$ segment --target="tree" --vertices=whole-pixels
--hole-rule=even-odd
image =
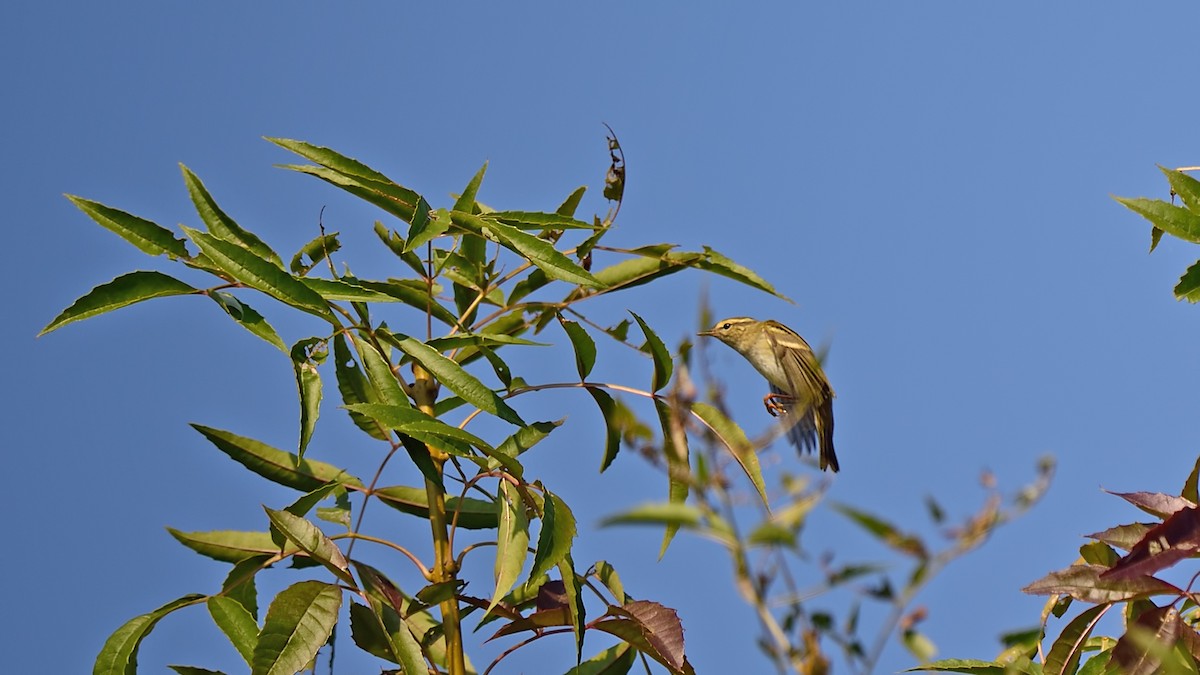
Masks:
[[[498,622],[494,638],[521,638],[495,657],[486,673],[517,648],[552,635],[571,636],[580,665],[571,672],[622,672],[651,659],[673,674],[694,672],[685,654],[681,622],[673,609],[628,593],[616,570],[604,560],[581,566],[572,556],[577,522],[563,490],[529,475],[521,457],[551,436],[563,421],[526,421],[511,402],[565,388],[587,390],[605,421],[601,471],[631,446],[666,475],[667,500],[610,517],[609,525],[649,524],[663,528],[661,555],[681,529],[708,535],[731,555],[738,589],[755,610],[764,629],[763,648],[781,670],[818,673],[826,666],[820,639],[835,639],[855,668],[868,673],[898,624],[912,652],[926,659],[930,647],[904,610],[941,565],[982,543],[994,527],[1034,502],[1050,476],[1048,463],[1038,484],[1006,510],[994,488],[983,509],[950,534],[950,544],[942,553],[890,523],[846,504],[837,510],[915,565],[907,581],[894,585],[878,566],[849,562],[823,570],[820,593],[869,576],[879,582],[858,595],[882,601],[889,612],[874,646],[867,649],[857,633],[857,600],[843,622],[806,607],[786,569],[795,563],[799,531],[824,489],[785,474],[774,505],[757,454],[771,438],[752,440],[724,413],[719,388],[709,387],[710,403],[699,402],[690,376],[691,344],[669,349],[646,319],[634,313],[611,326],[590,316],[585,301],[646,285],[683,270],[709,271],[782,298],[769,282],[710,247],[682,252],[667,243],[620,249],[601,244],[619,212],[625,177],[621,147],[612,136],[604,196],[615,204],[604,217],[576,218],[585,189],[575,189],[554,212],[492,209],[476,200],[487,166],[479,170],[449,207],[435,208],[421,194],[334,150],[294,140],[268,139],[312,163],[286,167],[335,185],[402,222],[402,232],[377,221],[373,231],[409,274],[404,278],[366,279],[338,269],[339,233],[321,233],[288,260],[223,211],[198,177],[184,166],[183,178],[204,229],[182,227],[185,238],[151,221],[82,197],[68,197],[88,216],[153,257],[163,256],[203,281],[192,283],[156,270],[132,271],[88,292],[53,320],[42,332],[150,299],[172,296],[206,296],[236,323],[276,348],[292,365],[300,407],[297,445],[284,450],[215,426],[193,425],[212,445],[256,474],[300,494],[292,503],[266,509],[261,532],[170,532],[183,546],[232,566],[220,590],[181,597],[129,621],[112,634],[97,658],[94,673],[133,673],[141,641],[170,613],[202,603],[253,673],[289,673],[313,666],[319,651],[332,640],[346,596],[353,642],[397,672],[476,673],[464,647],[464,621],[474,613],[480,626]],[[333,458],[308,455],[322,399],[334,390],[353,423],[381,449],[377,468],[369,478],[352,475]],[[421,559],[413,542],[388,540],[362,531],[363,513],[374,501],[428,521],[432,559]],[[512,367],[512,350],[544,348],[553,334],[574,350],[575,372],[565,381],[531,384]],[[650,388],[588,380],[601,354],[596,338],[633,348],[650,359]],[[288,344],[245,297],[257,293],[318,321],[315,334]],[[283,563],[323,569],[321,578],[299,580],[275,596],[260,618],[256,578]],[[464,591],[463,562],[467,556],[491,556],[492,579],[471,581],[492,588],[485,598]],[[356,545],[385,547],[395,564],[382,570],[354,556]],[[387,323],[401,311],[423,317],[425,337],[398,332]],[[617,638],[610,648],[585,654],[585,636],[599,632]],[[467,428],[486,417],[500,426],[494,438]],[[389,484],[399,464],[421,485]],[[654,422],[644,423],[628,400],[643,400]],[[778,605],[772,595],[779,584],[790,598]],[[931,500],[930,514],[937,525],[945,516]],[[737,496],[745,484],[754,497],[748,505]],[[211,672],[189,666],[172,666],[178,673]],[[337,388],[323,386],[332,368]]]

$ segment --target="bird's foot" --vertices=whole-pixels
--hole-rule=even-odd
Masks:
[[[794,397],[784,394],[772,393],[763,397],[763,402],[767,411],[771,416],[776,417],[781,413],[786,413],[788,404],[794,401]]]

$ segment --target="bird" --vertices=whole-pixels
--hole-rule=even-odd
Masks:
[[[822,470],[840,471],[833,444],[834,424],[832,403],[835,394],[813,350],[800,335],[780,322],[772,320],[761,321],[748,317],[733,317],[718,321],[711,329],[697,334],[718,339],[742,355],[769,383],[771,393],[764,397],[764,405],[772,416],[782,415],[789,440],[802,452],[818,451],[819,465]]]

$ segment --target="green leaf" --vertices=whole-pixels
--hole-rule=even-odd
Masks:
[[[606,391],[593,387],[588,387],[587,390],[597,404],[605,421],[606,429],[605,447],[600,471],[604,472],[612,463],[619,453],[621,440],[621,432],[617,419],[618,409],[615,401]]]
[[[253,657],[253,675],[292,675],[304,669],[328,639],[337,621],[342,595],[341,588],[317,581],[304,581],[293,585],[278,594],[269,608]]]
[[[99,224],[120,236],[148,255],[157,256],[165,253],[172,258],[189,258],[185,241],[176,237],[173,232],[153,222],[81,197],[70,195],[65,195],[73,204]]]
[[[295,454],[276,449],[264,443],[225,431],[192,423],[192,426],[219,449],[255,473],[274,482],[305,492],[310,492],[330,482],[336,482],[362,487],[361,480],[342,469],[320,461],[300,458]]]
[[[1161,200],[1153,200],[1142,198],[1127,198],[1115,197],[1116,201],[1148,220],[1155,226],[1169,234],[1192,243],[1200,243],[1200,216],[1183,207],[1176,206]]]
[[[496,454],[496,450],[480,438],[466,431],[449,425],[417,409],[381,404],[354,404],[344,406],[349,410],[362,414],[378,422],[385,427],[394,430],[458,455],[467,457],[471,456],[468,445],[478,448],[490,456]]]
[[[404,303],[421,311],[430,313],[434,318],[452,327],[458,327],[458,317],[441,304],[432,296],[426,284],[422,281],[393,279],[386,282],[359,282],[362,287],[389,295]],[[438,287],[434,285],[433,292],[438,293]]]
[[[283,510],[279,511],[264,507],[272,525],[284,534],[286,538],[345,582],[353,586],[355,582],[349,571],[349,564],[345,556],[335,543],[314,524],[306,519]]]
[[[646,337],[646,341],[641,349],[652,357],[654,365],[654,372],[652,380],[652,391],[657,392],[666,386],[672,377],[673,369],[673,362],[670,353],[662,341],[638,314],[631,312],[630,313],[638,323]]]
[[[547,343],[542,343],[502,334],[478,333],[460,333],[445,337],[429,339],[425,344],[439,352],[471,346],[496,346],[511,345],[534,346],[551,346]]]
[[[702,511],[689,505],[681,503],[648,503],[606,518],[601,521],[602,526],[625,525],[656,525],[692,528],[699,527],[704,520]]]
[[[230,531],[184,532],[168,527],[168,531],[177,541],[196,552],[212,559],[224,562],[236,563],[257,556],[273,556],[281,553],[280,547],[273,542],[269,532]],[[282,553],[287,556],[299,550],[293,546],[287,546]]]
[[[584,328],[577,322],[564,319],[559,315],[559,321],[571,342],[574,350],[577,368],[581,381],[585,381],[595,364],[597,352],[595,342]]]
[[[598,228],[591,224],[560,213],[531,212],[527,211],[495,211],[487,214],[487,218],[497,220],[507,225],[524,230],[541,230],[552,229],[556,230],[571,229],[582,229],[593,230]]]
[[[453,223],[470,233],[477,234],[490,233],[504,246],[524,257],[545,272],[549,277],[578,285],[602,289],[603,283],[554,248],[553,244],[515,228],[497,221],[457,211],[453,211],[451,215]]]
[[[272,326],[266,321],[264,317],[250,306],[226,291],[209,291],[208,296],[242,327],[276,347],[286,354],[289,350]]]
[[[668,498],[672,504],[685,504],[689,493],[691,469],[686,434],[683,430],[681,421],[676,418],[671,406],[661,399],[655,399],[654,404],[662,432],[663,451],[668,463],[668,477],[669,481]],[[677,531],[678,525],[668,524],[665,529],[664,536],[659,555],[660,559],[664,556],[669,545]]]
[[[184,227],[183,229],[209,259],[236,280],[292,306],[325,319],[336,325],[336,321],[325,300],[316,292],[272,262],[262,258],[239,246],[200,231]]]
[[[708,246],[704,246],[705,258],[697,262],[696,267],[732,279],[790,302],[791,300],[777,291],[774,286],[758,275],[752,270],[737,263],[721,254]]]
[[[598,653],[567,671],[565,675],[623,675],[630,672],[637,661],[638,652],[629,643],[621,642]]]
[[[1041,675],[1042,671],[1027,665],[1012,664],[971,659],[944,659],[908,669],[902,672],[948,672],[965,673],[975,675]]]
[[[227,637],[248,665],[253,665],[253,653],[258,640],[259,626],[251,613],[241,604],[232,598],[221,596],[214,596],[207,599],[207,606],[215,624]]]
[[[221,671],[217,671],[193,666],[175,665],[168,665],[168,667],[178,675],[226,675]]]
[[[412,251],[442,235],[449,229],[451,223],[445,211],[431,215],[430,206],[422,197],[419,196],[409,232],[409,236],[404,248],[405,252]]]
[[[477,213],[476,203],[479,187],[489,165],[486,161],[473,177],[455,203],[452,210],[472,214]],[[461,252],[465,259],[477,265],[482,265],[486,257],[486,242],[480,232],[474,235],[463,236],[461,244]]]
[[[1200,182],[1182,171],[1174,170],[1159,166],[1160,171],[1166,176],[1173,192],[1178,195],[1185,206],[1194,213],[1200,214]]]
[[[297,460],[302,458],[314,432],[316,423],[319,417],[323,391],[320,375],[317,366],[317,361],[325,358],[327,347],[325,340],[315,337],[311,337],[297,342],[289,352],[297,384],[300,407],[300,427]]]
[[[336,377],[340,394],[351,419],[355,425],[372,437],[386,442],[389,438],[386,428],[369,416],[356,411],[350,406],[367,403],[378,403],[369,380],[361,371],[353,354],[346,343],[345,335],[340,333],[334,337],[334,356]]]
[[[489,467],[504,466],[514,477],[521,478],[523,474],[523,468],[520,464],[515,462],[515,458],[525,452],[544,439],[555,429],[564,424],[565,418],[555,421],[536,422],[520,429],[510,436],[496,448],[496,455],[492,457]]]
[[[586,186],[580,186],[573,191],[556,210],[555,213],[564,216],[572,217],[576,211],[586,191]]]
[[[265,139],[321,165],[320,167],[290,165],[281,167],[319,177],[399,217],[409,223],[419,196],[415,192],[397,184],[383,174],[356,160],[344,156],[328,148],[313,145],[305,142],[279,138]]]
[[[303,277],[320,262],[328,258],[334,252],[340,249],[341,245],[338,236],[338,231],[330,234],[321,234],[303,246],[293,257],[290,262],[289,269],[295,275]],[[307,263],[305,257],[309,258]]]
[[[569,553],[557,564],[564,590],[564,603],[576,642],[576,659],[578,664],[582,659],[582,651],[584,639],[586,614],[582,596],[583,589],[580,577],[575,571],[572,558]]]
[[[256,620],[258,615],[257,591],[255,578],[258,572],[262,571],[273,559],[272,555],[262,554],[242,559],[234,564],[222,584],[222,596],[235,600]]]
[[[716,408],[707,404],[697,402],[692,404],[691,410],[729,449],[755,487],[764,505],[769,508],[768,498],[755,446],[746,436],[739,426],[730,420]]]
[[[1086,641],[1099,620],[1112,606],[1107,604],[1101,604],[1084,611],[1067,625],[1048,652],[1043,669],[1044,675],[1064,675],[1075,673]]]
[[[486,611],[490,613],[500,600],[511,591],[523,568],[527,558],[529,539],[529,524],[521,489],[506,480],[501,480],[496,505],[498,509],[497,548],[494,567],[495,589]]]
[[[903,533],[893,525],[867,512],[842,504],[833,504],[832,508],[836,511],[843,514],[870,534],[893,549],[920,559],[928,558],[928,553],[922,541],[916,536]]]
[[[282,260],[271,248],[253,233],[242,228],[220,208],[197,176],[186,165],[180,164],[189,194],[196,209],[209,232],[222,239],[235,243],[282,268]]]
[[[190,594],[181,597],[149,613],[137,616],[124,624],[109,636],[98,655],[93,668],[93,675],[130,675],[137,672],[137,655],[140,644],[162,618],[178,609],[203,602],[206,596],[195,594]]]
[[[1173,292],[1177,300],[1186,300],[1192,303],[1200,302],[1200,261],[1197,261],[1187,269],[1175,287]]]
[[[417,255],[411,252],[406,252],[406,240],[385,226],[381,222],[375,221],[373,230],[377,237],[396,255],[412,269],[418,275],[423,277],[427,274],[425,266]]]
[[[491,502],[470,498],[446,497],[445,504],[449,519],[456,518],[456,526],[465,529],[496,529],[498,521],[497,505]],[[389,506],[405,513],[425,519],[429,517],[428,495],[424,488],[404,486],[391,486],[377,489],[373,494]]]
[[[1200,456],[1198,456],[1192,470],[1186,480],[1180,494],[1182,498],[1186,499],[1194,504],[1200,504],[1200,488],[1197,487],[1200,482]]]
[[[551,570],[570,553],[577,531],[575,518],[566,503],[554,493],[545,490],[544,511],[534,560],[529,578],[529,583],[540,578]]]
[[[136,271],[118,277],[107,283],[94,288],[62,312],[40,332],[39,336],[44,335],[64,325],[102,314],[152,298],[190,294],[200,292],[191,286],[170,276],[154,271]]]
[[[386,356],[380,353],[371,342],[360,338],[353,341],[360,358],[360,361],[369,381],[375,400],[388,405],[394,405],[404,407],[411,407],[409,400],[402,387]]]
[[[419,363],[441,383],[463,399],[481,410],[497,416],[506,421],[519,426],[525,426],[519,415],[497,394],[472,375],[467,372],[458,364],[422,342],[407,336],[396,334],[393,341],[395,345]]]

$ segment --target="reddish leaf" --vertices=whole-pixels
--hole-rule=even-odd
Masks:
[[[1166,582],[1153,577],[1145,576],[1132,579],[1103,579],[1099,576],[1107,570],[1103,566],[1089,565],[1075,565],[1062,570],[1053,572],[1022,589],[1026,593],[1038,595],[1067,595],[1075,599],[1092,603],[1107,603],[1118,602],[1164,594],[1175,595],[1182,593],[1180,589]]]
[[[1085,536],[1127,551],[1131,550],[1155,524],[1151,523],[1131,523],[1110,528],[1100,532],[1089,534]]]
[[[1143,612],[1130,628],[1128,632],[1120,638],[1112,653],[1109,664],[1119,664],[1122,675],[1151,675],[1159,671],[1159,667],[1162,663],[1161,655],[1163,650],[1172,648],[1180,634],[1181,624],[1178,613],[1171,605]],[[1152,649],[1157,645],[1163,649]]]
[[[656,602],[639,600],[630,602],[618,607],[611,605],[606,615],[631,619],[639,626],[641,635],[659,656],[655,659],[666,665],[672,672],[683,672],[687,662],[684,650],[684,640],[682,624],[676,612]]]
[[[1106,580],[1126,580],[1152,574],[1190,556],[1200,548],[1200,510],[1195,507],[1187,507],[1176,512],[1159,525],[1150,529],[1134,547],[1109,570],[1100,576]]]
[[[1122,498],[1142,510],[1154,515],[1164,518],[1184,508],[1196,506],[1195,504],[1181,497],[1162,493],[1140,492],[1125,493],[1109,492],[1109,493]]]

